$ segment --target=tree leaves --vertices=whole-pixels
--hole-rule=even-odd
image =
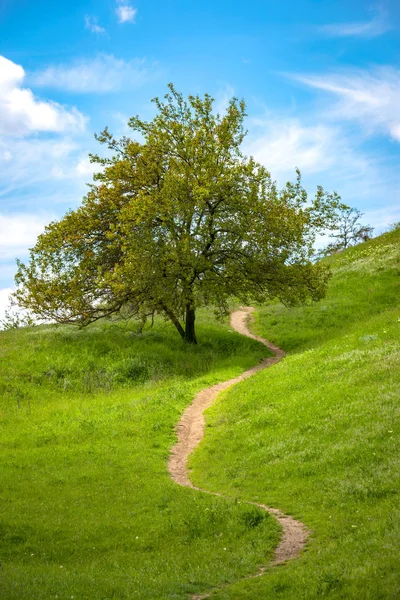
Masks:
[[[105,157],[91,155],[91,160],[102,167],[81,206],[47,227],[32,250],[29,265],[19,264],[16,296],[20,304],[47,318],[83,326],[101,317],[116,314],[129,304],[137,316],[158,311],[171,320],[183,338],[194,343],[196,338],[194,328],[195,308],[203,304],[213,304],[223,313],[227,311],[229,298],[233,296],[244,302],[277,298],[289,304],[319,299],[324,294],[328,277],[327,268],[311,263],[315,233],[327,226],[339,201],[338,196],[318,188],[316,197],[310,202],[297,171],[297,180],[278,190],[265,167],[242,155],[240,147],[244,137],[245,103],[233,97],[223,115],[215,114],[213,99],[208,95],[183,97],[171,84],[164,100],[154,99],[157,113],[149,123],[136,116],[128,123],[134,135],[139,134],[140,141],[126,137],[116,140],[106,128],[96,139],[110,151]]]

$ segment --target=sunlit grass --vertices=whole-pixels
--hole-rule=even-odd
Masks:
[[[158,321],[153,329],[138,337],[129,325],[103,324],[81,331],[68,327],[45,327],[6,332],[0,335],[1,369],[1,392],[0,525],[1,545],[0,598],[21,600],[62,599],[130,599],[187,598],[190,591],[252,572],[276,544],[280,532],[272,518],[261,518],[253,528],[251,516],[256,509],[180,487],[170,481],[166,468],[168,453],[174,439],[174,426],[195,392],[207,385],[234,376],[256,363],[266,352],[260,345],[229,331],[228,327],[215,324],[209,315],[204,315],[199,328],[200,346],[185,346],[168,324]]]
[[[290,309],[275,305],[258,310],[256,331],[290,351],[285,361],[223,393],[208,413],[207,436],[192,460],[195,482],[226,495],[226,500],[179,487],[170,481],[165,465],[174,439],[174,425],[198,389],[236,375],[259,361],[266,349],[230,331],[228,326],[216,324],[206,311],[200,316],[198,348],[184,345],[171,326],[161,320],[139,337],[130,324],[103,323],[84,330],[51,326],[0,333],[0,531],[1,541],[0,598],[5,600],[80,599],[185,599],[192,593],[223,586],[213,597],[232,600],[342,598],[354,600],[397,598],[399,590],[399,407],[400,387],[399,232],[394,232],[331,259],[334,275],[327,298],[313,306]],[[267,503],[301,519],[313,532],[304,555],[284,567],[269,569],[263,578],[241,580],[269,560],[280,536],[275,520],[240,502],[245,499]]]
[[[257,332],[278,343],[290,352],[285,361],[236,386],[221,396],[207,414],[207,436],[192,461],[196,483],[229,495],[269,504],[301,519],[312,531],[312,537],[302,557],[281,568],[272,569],[263,577],[238,583],[213,594],[212,598],[237,600],[266,598],[299,599],[335,598],[356,600],[397,598],[400,594],[400,502],[400,450],[399,446],[400,382],[400,234],[399,230],[330,259],[334,275],[327,298],[314,306],[292,309],[276,305],[258,310]]]

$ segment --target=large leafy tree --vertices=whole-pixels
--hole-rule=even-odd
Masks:
[[[229,298],[235,297],[244,302],[277,298],[287,303],[303,302],[308,298],[315,300],[323,297],[328,277],[326,268],[311,261],[315,232],[326,227],[338,204],[338,197],[318,188],[315,199],[309,200],[298,175],[296,181],[279,190],[264,167],[241,153],[244,132],[245,103],[233,98],[223,115],[215,114],[211,96],[190,96],[186,99],[171,86],[163,100],[155,99],[156,115],[149,123],[135,116],[128,124],[138,139],[123,138],[117,141],[106,128],[96,139],[108,148],[106,159],[93,154],[90,159],[101,167],[80,207],[67,213],[60,221],[51,223],[39,237],[27,265],[19,263],[16,296],[20,305],[47,319],[84,326],[100,318],[128,311],[140,315],[157,312],[171,320],[185,341],[196,343],[195,316],[196,307],[211,304],[223,313],[227,311]]]

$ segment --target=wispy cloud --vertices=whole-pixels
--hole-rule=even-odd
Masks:
[[[98,17],[94,16],[85,15],[85,28],[94,33],[98,34],[102,34],[106,33],[106,32],[105,28],[100,25],[99,26]]]
[[[215,97],[214,110],[215,113],[219,113],[222,116],[228,108],[230,100],[234,97],[235,93],[235,88],[226,82],[218,91]]]
[[[250,131],[250,135],[245,147],[246,153],[253,156],[270,170],[274,177],[293,175],[296,167],[309,173],[317,173],[325,170],[331,165],[333,160],[332,146],[335,142],[333,129],[323,125],[306,127],[297,120],[283,119],[266,120],[257,122],[257,127]]]
[[[319,28],[322,33],[330,37],[358,37],[371,38],[379,36],[387,32],[392,28],[384,11],[380,8],[373,18],[367,21],[346,22],[340,23],[323,25],[323,26]]]
[[[305,114],[300,118],[289,118],[284,115],[269,112],[266,117],[249,120],[249,133],[244,150],[246,154],[253,156],[269,170],[280,186],[295,177],[295,166],[301,170],[305,187],[312,193],[317,183],[329,190],[335,190],[342,196],[343,200],[367,213],[379,197],[382,203],[382,214],[368,213],[371,224],[381,230],[384,225],[394,221],[398,203],[398,192],[400,188],[400,174],[396,169],[396,159],[363,147],[363,135],[355,135],[354,128],[347,128],[345,122],[333,123],[322,113]]]
[[[389,227],[395,223],[400,222],[400,208],[399,204],[394,204],[390,206],[378,209],[374,209],[365,211],[365,220],[369,222],[373,223],[377,233],[387,230]]]
[[[136,18],[137,11],[130,3],[125,0],[117,0],[118,5],[116,9],[117,18],[119,23],[124,23],[129,22],[134,23]]]
[[[82,170],[82,149],[62,141],[30,139],[18,140],[12,146],[12,157],[6,165],[0,163],[1,180],[0,185],[0,204],[14,208],[12,212],[0,212],[0,287],[10,287],[16,270],[15,258],[26,259],[29,248],[33,246],[38,235],[44,231],[45,225],[68,209],[77,205],[85,192],[85,183],[89,178],[88,170]]]
[[[276,115],[270,115],[265,119],[257,119],[251,127],[245,149],[246,153],[253,156],[267,168],[273,176],[282,182],[294,176],[296,166],[307,176],[328,172],[332,169],[340,170],[343,179],[347,172],[355,173],[359,176],[367,171],[369,164],[362,156],[356,154],[351,148],[346,137],[341,130],[322,121],[314,125],[305,123],[298,119],[283,118]]]
[[[154,77],[157,73],[156,64],[148,65],[145,59],[136,59],[129,61],[117,58],[112,55],[101,54],[93,58],[76,60],[70,64],[53,65],[43,70],[31,74],[30,80],[35,86],[57,88],[79,93],[87,93],[92,92],[101,93],[117,91],[123,88],[135,88],[142,85]]]
[[[73,108],[69,110],[57,103],[49,101],[42,101],[35,97],[30,89],[22,87],[25,76],[25,71],[21,66],[0,55],[0,134],[13,135],[22,135],[34,132],[58,132],[66,130],[82,130],[85,125],[85,118],[77,109]]]
[[[42,188],[42,194],[39,198],[43,201],[48,182],[52,182],[57,186],[60,179],[71,178],[77,174],[87,175],[77,168],[82,156],[82,149],[78,143],[68,138],[51,139],[41,138],[35,136],[23,139],[7,138],[0,139],[0,169],[1,173],[0,188],[0,197],[7,197],[16,193],[25,195],[25,189],[38,194],[37,186]]]
[[[76,164],[75,169],[77,174],[86,178],[88,177],[92,177],[94,173],[99,171],[100,167],[101,166],[91,163],[89,157],[85,155],[81,155]]]
[[[379,131],[387,134],[396,141],[400,141],[400,69],[388,66],[386,67],[377,67],[368,71],[362,70],[348,70],[343,73],[315,75],[297,75],[291,77],[306,85],[326,92],[336,97],[337,101],[329,107],[330,115],[340,120],[355,120],[361,123],[365,131],[372,133]]]
[[[0,214],[0,260],[3,260],[26,254],[29,247],[33,246],[38,235],[44,231],[44,227],[53,219],[49,214],[40,216],[36,214],[22,213],[8,215],[4,214]]]
[[[35,209],[47,211],[57,203],[65,205],[76,203],[83,194],[85,178],[90,174],[78,167],[85,149],[82,145],[86,139],[84,130],[86,119],[77,109],[68,109],[57,103],[48,100],[44,101],[38,99],[29,88],[23,86],[25,75],[24,69],[10,60],[0,56],[0,200],[3,206],[12,206],[14,212],[18,210],[30,212]],[[21,242],[21,227],[26,227],[21,219],[7,221],[3,214],[0,224],[0,258],[4,256],[4,243]],[[1,275],[4,275],[4,265],[1,265]],[[28,217],[33,226],[37,222]]]

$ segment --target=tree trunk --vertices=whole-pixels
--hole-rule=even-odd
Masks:
[[[195,310],[189,302],[186,306],[185,323],[185,330],[182,326],[179,320],[173,312],[174,311],[170,310],[164,305],[162,307],[165,313],[174,325],[184,341],[188,343],[197,344],[197,341],[195,331]]]
[[[195,310],[191,304],[186,304],[185,332],[183,340],[188,343],[197,344],[197,341],[195,331]]]
[[[181,336],[184,341],[185,339],[185,331],[180,323],[178,318],[176,317],[174,313],[165,306],[163,306],[163,309],[168,318],[170,319],[178,331]]]

